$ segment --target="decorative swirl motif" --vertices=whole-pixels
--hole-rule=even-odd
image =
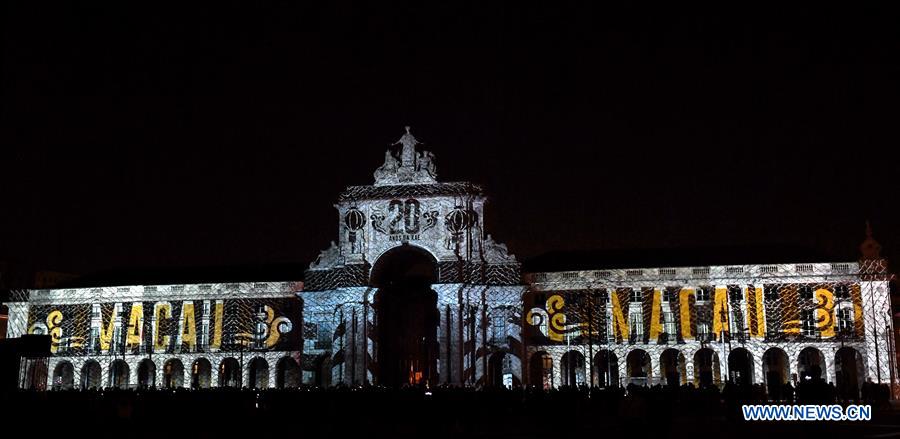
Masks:
[[[270,322],[269,327],[269,335],[266,341],[266,345],[269,349],[277,344],[280,335],[292,331],[292,322],[286,317],[282,316],[277,318]]]
[[[558,333],[566,333],[566,315],[563,313],[556,313],[551,316],[550,321],[550,331]]]
[[[821,315],[817,319],[817,327],[822,328],[829,326],[832,322],[831,310],[834,308],[834,303],[832,293],[825,289],[819,289],[815,291],[815,296],[817,304],[816,310],[820,310],[825,312],[818,313]]]
[[[583,323],[567,324],[566,314],[562,311],[565,305],[565,301],[561,295],[553,295],[546,300],[545,309],[536,307],[531,309],[526,316],[526,320],[530,325],[538,327],[542,334],[551,340],[559,342],[563,341],[565,335],[579,331],[583,332],[586,325]]]
[[[547,299],[546,304],[547,311],[551,314],[561,311],[563,308],[565,303],[563,298],[559,295],[553,295]]]
[[[439,213],[437,210],[432,210],[432,211],[424,213],[423,216],[425,223],[422,229],[422,233],[423,232],[432,228],[437,224]]]
[[[63,319],[62,311],[54,310],[48,314],[47,321],[47,326],[51,340],[51,350],[55,351],[54,347],[58,348],[63,329],[59,326]]]
[[[527,314],[526,319],[532,326],[536,326],[540,328],[549,320],[549,315],[544,309],[535,307],[530,310]],[[546,332],[544,335],[547,336]]]
[[[30,326],[28,330],[28,334],[39,335],[47,335],[48,331],[47,325],[43,322],[36,322]]]
[[[835,337],[835,324],[833,311],[835,306],[834,297],[832,292],[825,288],[821,288],[814,291],[813,295],[815,302],[815,307],[811,310],[813,314],[813,320],[812,324],[815,330],[819,331],[819,335],[824,338]],[[799,334],[804,326],[804,321],[793,319],[782,322],[782,332],[786,334]]]
[[[60,346],[66,346],[75,348],[83,346],[83,337],[62,337],[62,329],[61,324],[63,320],[63,316],[62,312],[58,310],[54,310],[49,313],[45,322],[37,322],[31,325],[28,330],[28,334],[43,335],[49,335],[51,343],[50,348],[51,353],[57,353]]]
[[[291,331],[293,327],[292,322],[288,318],[284,317],[280,317],[273,323],[273,330],[278,332],[284,334]]]
[[[383,212],[377,209],[371,214],[370,218],[373,229],[384,234],[387,234],[387,232],[384,228],[383,223],[385,219],[385,216]]]
[[[267,324],[260,326],[251,333],[241,333],[237,335],[242,339],[262,341],[266,348],[273,348],[278,342],[280,336],[292,330],[293,326],[289,318],[283,316],[275,318],[275,310],[266,305],[262,307],[265,314],[263,321]]]
[[[833,316],[833,310],[835,305],[832,292],[826,289],[819,289],[814,292],[817,306],[815,310],[816,328],[820,330],[823,337],[831,337],[835,335],[835,326]]]

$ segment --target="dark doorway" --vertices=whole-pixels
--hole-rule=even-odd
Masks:
[[[686,369],[686,363],[684,355],[675,349],[670,348],[662,352],[660,359],[661,376],[665,379],[665,384],[672,387],[676,387],[686,383],[687,378]]]
[[[837,352],[835,356],[835,367],[836,383],[840,399],[844,401],[858,401],[860,396],[859,392],[862,382],[863,372],[864,370],[862,357],[859,352],[850,347],[842,347]]]
[[[98,389],[102,386],[101,374],[102,376],[101,367],[97,361],[93,360],[88,360],[82,368],[81,386],[81,390]]]
[[[825,363],[825,359],[821,351],[813,347],[807,347],[800,351],[798,362],[798,370],[801,380],[805,381],[812,380],[821,380],[826,376]]]
[[[54,370],[52,385],[52,389],[57,390],[71,390],[74,386],[74,367],[71,362],[63,361],[58,364]]]
[[[116,360],[111,365],[109,372],[109,382],[111,387],[122,389],[129,388],[129,381],[130,369],[127,363],[123,360]]]
[[[786,397],[783,391],[784,385],[789,381],[789,373],[788,369],[789,361],[787,354],[780,348],[774,347],[767,350],[764,354],[763,358],[764,376],[768,395],[771,400],[779,401]]]
[[[615,387],[619,386],[618,367],[618,359],[614,353],[604,349],[600,351],[596,354],[593,362],[594,370],[594,375],[593,384],[602,388],[609,387]]]
[[[430,288],[437,278],[436,260],[426,251],[415,246],[403,245],[387,252],[379,258],[372,270],[372,284],[378,288],[375,298],[376,318],[377,382],[382,385],[394,387],[429,383],[433,385],[437,383],[437,327],[439,320],[437,305],[437,294]]]
[[[560,362],[560,366],[562,374],[562,385],[573,387],[585,384],[585,358],[579,351],[570,351],[563,354]]]
[[[529,380],[529,385],[545,390],[550,390],[553,385],[553,361],[551,356],[545,352],[541,351],[533,354],[530,361],[529,369],[530,373]]]
[[[156,368],[154,363],[148,359],[143,359],[138,366],[138,387],[145,388],[154,387],[155,385]]]
[[[709,348],[701,348],[695,353],[694,357],[695,379],[701,388],[709,387],[720,382],[720,365],[717,353]]]
[[[194,362],[192,366],[191,383],[191,387],[195,389],[205,389],[211,387],[211,364],[206,358],[200,358]]]
[[[506,369],[506,354],[503,352],[496,352],[491,354],[488,361],[488,373],[485,375],[486,379],[486,386],[491,387],[500,387],[504,386],[504,373]]]
[[[183,387],[184,379],[184,372],[183,363],[177,359],[170,359],[164,363],[164,367],[163,384],[165,388],[178,388]]]
[[[295,388],[300,386],[302,375],[301,368],[293,357],[283,357],[276,365],[276,387],[281,389],[286,388]]]
[[[219,370],[219,387],[239,388],[242,387],[242,374],[241,367],[237,360],[233,358],[226,358],[220,363]]]
[[[249,369],[250,367],[249,374],[250,388],[255,389],[265,389],[269,387],[269,369],[268,364],[265,359],[258,357],[250,362]]]
[[[753,384],[753,358],[749,351],[743,348],[736,348],[731,351],[728,357],[728,363],[731,381],[735,384],[742,385],[748,385]]]
[[[651,384],[652,374],[650,355],[645,351],[640,349],[634,349],[627,355],[626,360],[627,371],[629,379],[629,383],[643,386],[647,386]]]

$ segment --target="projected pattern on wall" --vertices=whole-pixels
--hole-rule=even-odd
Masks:
[[[889,380],[893,366],[888,356],[890,325],[888,286],[889,277],[882,259],[854,263],[757,265],[537,273],[526,276],[530,283],[525,299],[525,341],[527,348],[526,376],[539,385],[604,385],[611,376],[615,384],[664,384],[673,379],[679,384],[701,385],[701,369],[716,368],[714,383],[730,378],[740,382],[769,383],[775,371],[783,382],[808,376],[811,365],[821,367],[825,381],[841,382],[843,369],[852,368],[858,385],[867,378]]]
[[[384,155],[384,163],[374,172],[374,185],[350,186],[337,198],[338,238],[311,263],[301,284],[281,283],[148,286],[69,290],[37,290],[9,302],[9,336],[29,333],[48,333],[52,339],[51,386],[77,375],[84,386],[145,384],[147,375],[168,386],[173,376],[177,385],[271,386],[381,383],[398,377],[385,371],[409,367],[408,382],[472,386],[651,385],[660,383],[714,385],[729,379],[742,383],[779,384],[812,375],[817,370],[840,387],[848,381],[888,383],[897,370],[886,354],[893,349],[887,265],[870,233],[861,247],[862,262],[604,269],[522,274],[517,259],[485,230],[484,209],[487,198],[480,186],[469,182],[439,182],[434,156],[408,130]],[[399,275],[386,268],[409,263]]]
[[[378,321],[377,297],[379,293],[371,278],[374,267],[390,257],[391,251],[405,247],[419,249],[433,259],[436,278],[430,289],[436,297],[436,373],[432,376],[433,382],[463,385],[522,383],[521,362],[522,285],[519,263],[503,244],[496,242],[484,229],[484,206],[486,198],[480,186],[467,182],[439,182],[433,153],[420,149],[421,143],[407,130],[393,148],[385,152],[383,165],[375,171],[375,185],[348,187],[339,197],[337,207],[339,216],[338,239],[313,262],[304,277],[305,318],[311,329],[305,344],[304,376],[307,381],[314,384],[355,383],[378,383],[379,369],[378,359],[385,356],[378,339],[387,324]]]
[[[228,386],[272,387],[293,382],[300,383],[299,363],[302,349],[302,303],[295,293],[303,287],[298,283],[256,283],[248,284],[169,285],[43,290],[31,291],[26,301],[13,303],[21,317],[9,327],[11,332],[51,335],[51,356],[48,388],[61,388],[114,386],[118,387],[155,386],[178,387],[184,386],[203,387]]]

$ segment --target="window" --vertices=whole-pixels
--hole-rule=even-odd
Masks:
[[[506,319],[504,315],[501,310],[495,310],[495,315],[492,316],[492,337],[494,342],[503,342],[506,337]]]
[[[700,323],[697,325],[697,329],[698,339],[701,341],[710,341],[710,328],[709,323]]]
[[[778,299],[779,293],[778,287],[773,285],[765,286],[764,293],[765,300],[774,301]]]
[[[731,301],[740,301],[742,297],[741,290],[742,289],[738,286],[729,286],[728,289],[729,297]]]
[[[743,333],[744,330],[743,317],[741,310],[735,308],[729,317],[729,331],[732,336],[736,336]]]
[[[852,332],[854,326],[853,317],[853,312],[852,307],[848,306],[843,306],[837,309],[837,320],[838,328],[840,332],[848,334]]]
[[[330,324],[326,322],[320,322],[317,326],[317,340],[315,344],[315,349],[330,349],[332,344],[332,329]]]
[[[671,288],[666,288],[663,292],[663,301],[669,302],[677,300],[676,299],[676,291],[678,290]]]
[[[209,326],[208,322],[205,324],[201,325],[200,340],[198,346],[201,351],[207,350],[209,345]]]
[[[674,317],[674,313],[670,311],[663,312],[664,332],[668,334],[670,338],[674,337],[676,333],[676,329]]]
[[[803,335],[808,336],[814,336],[817,334],[816,327],[815,315],[814,310],[802,310],[801,315],[801,330]]]
[[[802,299],[808,300],[812,300],[813,298],[813,288],[807,285],[804,285],[799,288],[799,297]]]
[[[632,289],[630,293],[630,301],[633,303],[638,303],[642,302],[642,291],[639,289]]]
[[[616,337],[614,332],[613,331],[613,325],[611,316],[607,313],[606,326],[606,330],[607,338],[610,342],[614,342],[616,341]]]
[[[638,309],[633,309],[629,311],[629,325],[630,331],[632,336],[638,338],[643,338],[643,315],[642,310]]]
[[[118,352],[119,347],[120,331],[120,327],[116,326],[113,329],[113,334],[111,338],[110,345],[110,352]]]
[[[89,351],[95,354],[99,352],[99,328],[93,327],[91,330],[89,344]]]
[[[849,297],[849,289],[847,285],[843,284],[840,284],[835,286],[835,297],[839,299],[848,299]]]
[[[699,301],[708,301],[710,296],[710,288],[708,287],[701,287],[697,289],[696,294],[696,300]]]
[[[316,349],[316,345],[318,342],[318,326],[316,323],[308,322],[304,322],[303,325],[304,350],[310,351],[311,350]]]

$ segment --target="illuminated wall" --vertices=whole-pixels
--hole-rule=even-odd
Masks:
[[[90,374],[95,364],[100,368],[99,383],[94,379],[87,380],[93,385],[131,387],[142,385],[191,386],[191,373],[202,373],[200,386],[235,385],[273,387],[284,380],[277,367],[299,370],[302,348],[302,302],[297,296],[302,283],[223,284],[138,286],[96,288],[31,290],[25,301],[10,303],[16,328],[9,328],[17,334],[45,334],[51,337],[51,355],[48,387],[82,387],[81,375]],[[115,376],[112,364],[118,364],[122,376]],[[286,358],[297,364],[296,369],[281,361]],[[219,380],[222,373],[233,375],[227,380]],[[191,370],[198,364],[203,370]],[[68,382],[73,373],[75,382]]]
[[[8,337],[37,332],[52,335],[51,388],[54,375],[83,377],[88,369],[103,387],[122,380],[129,386],[140,382],[138,370],[151,368],[157,386],[181,364],[182,385],[191,385],[197,364],[208,364],[212,370],[204,380],[212,385],[251,385],[265,378],[263,387],[300,383],[319,385],[376,383],[379,323],[371,270],[392,251],[404,245],[417,248],[434,260],[436,280],[430,287],[437,297],[438,383],[470,386],[531,384],[547,386],[597,383],[602,371],[607,382],[653,384],[675,379],[682,383],[720,382],[730,377],[745,382],[787,381],[808,373],[812,364],[823,368],[826,380],[839,380],[837,354],[848,352],[860,379],[887,383],[891,375],[887,340],[892,333],[886,264],[875,256],[861,263],[755,265],[627,269],[522,274],[516,257],[484,230],[484,208],[487,197],[476,183],[438,181],[435,159],[407,130],[374,173],[374,185],[350,186],[337,198],[338,236],[304,272],[304,284],[283,283],[143,286],[66,290],[37,290],[9,303]]]
[[[404,245],[415,246],[429,253],[436,262],[438,280],[432,287],[437,296],[439,357],[437,364],[441,384],[476,385],[484,382],[492,359],[503,368],[502,375],[511,382],[521,383],[521,296],[524,288],[521,284],[520,264],[504,245],[494,240],[484,229],[483,217],[486,198],[480,186],[467,182],[438,182],[433,154],[420,148],[420,143],[407,131],[394,148],[385,152],[385,162],[374,172],[374,185],[348,187],[338,198],[338,237],[310,266],[304,277],[305,316],[310,329],[305,352],[305,375],[310,383],[322,384],[375,382],[378,325],[373,301],[378,291],[371,283],[371,270],[388,251]]]
[[[597,383],[597,373],[604,365],[590,369],[598,353],[613,367],[621,385],[666,383],[674,355],[680,383],[698,383],[695,360],[699,353],[717,359],[717,376],[762,384],[773,378],[768,372],[775,368],[782,369],[786,380],[805,375],[811,362],[822,367],[826,381],[838,382],[841,378],[841,355],[857,355],[858,382],[870,378],[876,382],[889,382],[891,374],[886,334],[890,334],[890,306],[883,260],[859,263],[764,265],[608,270],[526,274],[530,286],[524,300],[526,358],[549,356],[554,370],[548,372],[554,385],[566,384],[572,373],[563,360],[572,351],[589,363],[577,369],[577,383]],[[635,373],[627,359],[635,354],[650,358],[647,373]],[[788,360],[780,363],[769,357],[782,356]],[[731,358],[735,351],[740,358]]]

